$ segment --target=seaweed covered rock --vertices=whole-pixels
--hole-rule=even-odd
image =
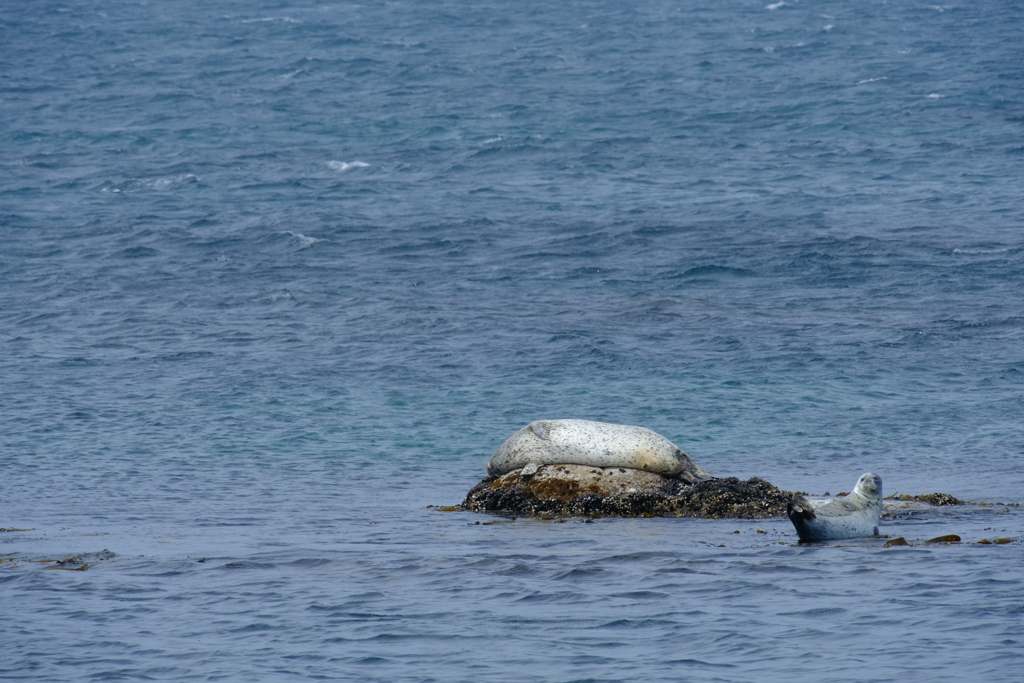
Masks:
[[[961,505],[965,502],[949,494],[935,492],[930,494],[924,494],[910,497],[914,500],[924,502],[934,506]]]
[[[689,484],[677,479],[635,469],[614,467],[604,468],[581,465],[560,464],[516,470],[500,476],[489,476],[471,489],[461,506],[466,510],[535,516],[650,516],[760,519],[785,515],[787,503],[794,495],[758,478],[742,481],[734,477],[715,479]]]

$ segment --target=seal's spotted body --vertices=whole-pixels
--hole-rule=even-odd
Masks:
[[[487,470],[490,475],[501,475],[531,465],[573,464],[600,467],[623,467],[651,472],[693,483],[714,478],[671,442],[653,431],[638,426],[620,425],[581,420],[542,420],[531,423],[514,434],[499,447],[488,463]]]
[[[877,535],[882,509],[882,480],[877,474],[867,473],[860,477],[853,492],[844,497],[835,499],[815,509],[804,496],[796,495],[787,506],[787,514],[795,526],[801,542],[841,539]]]

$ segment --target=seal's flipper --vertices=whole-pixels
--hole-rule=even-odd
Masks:
[[[689,484],[693,484],[714,479],[715,477],[702,468],[691,458],[684,452],[676,447],[675,450],[675,458],[682,464],[684,469],[676,476],[681,480]]]
[[[797,495],[787,504],[787,514],[791,520],[797,518],[805,520],[810,520],[815,518],[814,508],[804,496]]]
[[[541,420],[532,422],[529,427],[534,434],[539,438],[543,440],[549,440],[552,426],[550,422],[545,420]]]

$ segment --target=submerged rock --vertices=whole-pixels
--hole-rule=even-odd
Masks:
[[[466,510],[535,516],[645,516],[761,519],[782,516],[793,493],[781,490],[764,480],[757,478],[742,481],[734,477],[715,479],[689,484],[679,479],[641,470],[619,467],[604,468],[584,465],[559,464],[523,468],[498,476],[489,476],[471,489],[461,506]]]
[[[886,541],[883,546],[885,548],[900,546],[908,546],[910,545],[903,536]]]

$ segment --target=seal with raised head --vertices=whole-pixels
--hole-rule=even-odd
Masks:
[[[853,491],[846,496],[838,498],[816,508],[802,495],[795,496],[787,505],[787,514],[795,527],[801,542],[841,539],[877,535],[882,511],[882,480],[878,474],[866,473],[859,478]]]
[[[493,455],[487,465],[489,475],[496,476],[529,466],[534,471],[538,466],[564,464],[585,465],[604,468],[619,467],[635,469],[677,478],[690,483],[714,478],[668,439],[646,428],[581,420],[540,420],[531,423],[508,438]]]

